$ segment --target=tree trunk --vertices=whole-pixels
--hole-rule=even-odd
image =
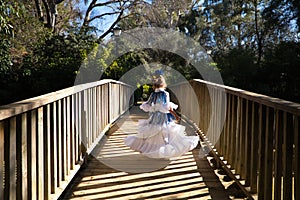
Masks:
[[[40,21],[44,22],[44,17],[42,9],[40,0],[35,0],[36,10],[37,8],[37,14]]]
[[[257,9],[258,4],[257,0],[254,1],[255,11],[255,31],[257,38],[257,48],[258,52],[257,63],[259,65],[261,61],[262,57],[263,50],[261,49],[263,48],[262,45],[262,36],[261,36],[262,34],[259,29],[258,18],[258,7]]]

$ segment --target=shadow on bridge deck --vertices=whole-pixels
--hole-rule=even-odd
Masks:
[[[233,199],[229,196],[230,191],[226,189],[232,182],[224,182],[221,175],[217,174],[215,170],[210,166],[209,157],[199,156],[202,151],[199,147],[174,160],[167,160],[151,159],[131,150],[123,144],[123,140],[127,135],[136,133],[137,123],[138,119],[145,118],[148,116],[137,108],[139,107],[133,107],[127,114],[123,115],[121,119],[116,123],[104,137],[94,150],[88,161],[87,166],[81,169],[61,199],[206,199],[213,199],[220,200]],[[195,134],[193,129],[189,125],[182,122],[187,128],[187,134]]]

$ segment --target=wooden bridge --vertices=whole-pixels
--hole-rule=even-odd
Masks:
[[[133,87],[120,82],[109,80],[102,81],[80,85],[38,97],[0,107],[0,199],[198,199],[229,199],[233,198],[262,199],[300,199],[300,152],[299,125],[300,105],[290,102],[261,95],[200,80],[194,80],[189,83],[175,85],[170,88],[174,93],[174,101],[179,102],[183,119],[181,123],[187,127],[187,134],[198,134],[202,143],[194,150],[176,159],[170,160],[150,159],[130,150],[122,142],[126,135],[135,133],[137,120],[146,116],[133,103]]]

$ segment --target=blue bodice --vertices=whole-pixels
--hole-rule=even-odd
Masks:
[[[150,117],[149,118],[149,124],[153,124],[158,125],[168,124],[174,120],[175,120],[175,118],[171,113],[167,112],[162,112],[158,110],[154,110],[149,112]],[[153,106],[163,107],[167,107],[169,102],[169,97],[167,92],[165,91],[160,91],[156,92],[153,92],[149,98],[147,102],[148,105]]]

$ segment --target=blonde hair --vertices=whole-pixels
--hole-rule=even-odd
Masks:
[[[154,89],[161,88],[166,88],[167,86],[166,82],[163,76],[161,75],[157,75],[153,76],[153,87]]]

